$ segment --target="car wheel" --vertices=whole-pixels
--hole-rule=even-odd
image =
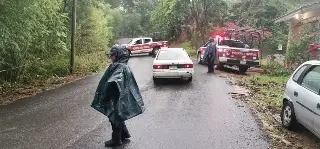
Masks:
[[[286,101],[283,106],[282,109],[281,113],[280,116],[281,114],[281,119],[283,127],[287,128],[289,130],[293,130],[295,127],[297,123],[295,115],[294,108],[292,102],[288,101]]]
[[[201,53],[198,53],[197,58],[198,65],[199,64],[203,64],[201,56]]]
[[[224,66],[223,64],[219,62],[216,66],[216,70],[221,70],[225,67]]]
[[[239,70],[240,74],[245,74],[247,71],[248,70],[248,66],[239,66]]]
[[[160,49],[159,47],[155,47],[152,52],[152,57],[156,57],[156,56]]]
[[[191,76],[192,77],[188,78],[187,82],[190,83],[192,82],[193,77]]]
[[[132,57],[132,53],[133,52],[129,51],[129,57]]]

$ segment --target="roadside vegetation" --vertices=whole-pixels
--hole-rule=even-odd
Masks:
[[[263,74],[256,74],[241,76],[230,75],[230,74],[227,75],[235,86],[238,88],[242,88],[241,93],[238,93],[233,96],[236,100],[237,99],[241,100],[247,103],[253,113],[260,123],[261,129],[266,132],[266,136],[270,139],[271,147],[277,149],[306,148],[315,149],[320,147],[319,139],[310,132],[300,125],[296,131],[290,131],[282,127],[280,118],[280,114],[282,106],[282,102],[285,86],[290,74],[285,73],[277,74],[271,74],[261,73]],[[284,68],[278,67],[278,69],[282,69]],[[280,72],[284,70],[276,70]],[[242,92],[244,88],[245,92]]]
[[[185,49],[189,55],[189,56],[193,57],[196,56],[196,49],[198,48],[191,46],[193,45],[189,42],[182,42],[184,43],[180,43],[176,45],[174,45],[174,46]]]
[[[232,75],[232,79],[236,84],[250,89],[251,100],[249,102],[252,108],[258,111],[260,120],[264,122],[264,127],[272,139],[273,145],[284,143],[284,145],[299,147],[296,142],[290,141],[287,131],[283,130],[272,116],[279,113],[282,104],[281,101],[285,84],[293,70],[300,64],[308,59],[307,45],[314,37],[312,25],[307,25],[302,28],[302,41],[294,44],[286,51],[276,51],[279,44],[284,45],[283,49],[287,49],[288,27],[285,23],[275,23],[274,19],[299,6],[306,1],[300,0],[257,0],[253,1],[245,0],[194,0],[190,1],[184,0],[142,0],[138,1],[130,0],[77,0],[76,65],[76,74],[69,74],[71,23],[71,17],[72,0],[4,0],[0,5],[0,105],[8,103],[17,99],[49,89],[71,81],[77,78],[100,71],[108,65],[108,60],[104,54],[116,39],[146,36],[152,37],[158,40],[169,40],[174,46],[184,48],[192,56],[196,56],[196,49],[205,42],[215,29],[224,27],[227,22],[242,27],[267,28],[273,35],[263,40],[263,57],[273,54],[280,54],[285,56],[285,60],[281,63],[275,62],[264,62],[262,74],[246,76]],[[269,130],[269,126],[275,128],[276,133]],[[318,143],[305,141],[313,146]],[[311,141],[310,136],[305,138]],[[273,148],[282,148],[281,145]]]
[[[289,131],[282,127],[280,116],[281,109],[283,104],[282,101],[284,93],[285,85],[293,71],[293,69],[287,69],[283,66],[276,62],[272,62],[262,66],[262,73],[239,76],[232,75],[228,74],[227,76],[231,79],[234,85],[241,88],[246,88],[248,93],[245,94],[239,93],[233,98],[242,100],[247,103],[255,116],[259,119],[262,129],[270,139],[272,148],[320,148],[320,143],[317,137],[307,130],[301,126],[295,131]]]

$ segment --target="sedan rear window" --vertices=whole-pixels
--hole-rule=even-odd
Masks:
[[[188,58],[186,54],[185,54],[183,50],[162,50],[161,52],[160,50],[159,56],[158,54],[157,60],[186,60]]]

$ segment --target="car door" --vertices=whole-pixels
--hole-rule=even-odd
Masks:
[[[309,119],[305,117],[306,114],[304,113],[308,113],[308,110],[303,107],[304,106],[307,104],[306,101],[307,103],[306,99],[300,98],[303,96],[305,88],[302,87],[301,84],[304,74],[307,72],[308,68],[310,68],[310,65],[305,65],[301,66],[296,70],[292,76],[288,81],[287,86],[286,84],[285,94],[292,102],[294,106],[295,112],[295,114],[298,120],[306,126],[309,120],[310,123],[310,119],[308,120]]]
[[[143,44],[143,42],[142,38],[138,39],[137,39],[132,46],[133,51],[140,52],[141,52]]]
[[[307,120],[313,123],[310,127],[312,127],[313,131],[320,137],[320,94],[319,96],[320,90],[320,66],[312,66],[305,75],[303,79],[302,80],[301,86],[306,90],[304,91],[306,92],[302,93],[301,98],[302,98],[307,102],[306,105],[305,109],[308,109],[309,112],[305,114]]]
[[[152,51],[151,40],[152,42],[151,38],[144,38],[143,41],[143,51],[146,52],[151,52]]]

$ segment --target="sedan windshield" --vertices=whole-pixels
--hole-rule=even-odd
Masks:
[[[184,52],[183,50],[175,49],[177,50],[173,49],[175,50],[164,50],[160,51],[159,56],[158,54],[157,60],[184,60],[188,59],[188,57]]]

